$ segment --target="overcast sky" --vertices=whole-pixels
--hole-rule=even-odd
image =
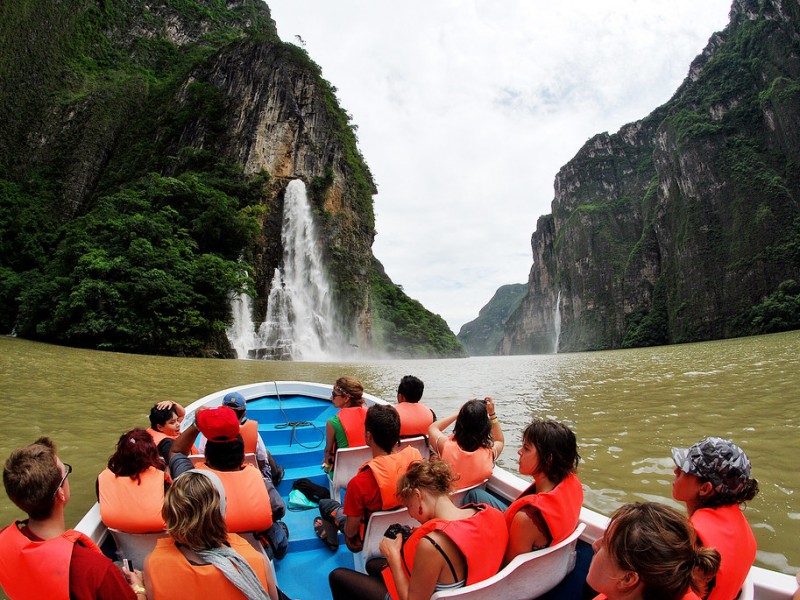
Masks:
[[[448,322],[454,333],[475,317],[500,285],[526,282],[532,263],[530,239],[540,216],[551,212],[554,176],[591,136],[642,118],[669,99],[685,77],[692,59],[704,48],[710,35],[726,27],[731,0],[565,0],[559,3],[536,0],[268,0],[281,39],[303,46],[337,90],[343,108],[354,118],[361,150],[379,188],[374,200],[377,236],[372,250],[394,282]]]

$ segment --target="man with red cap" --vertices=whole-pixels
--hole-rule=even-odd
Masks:
[[[264,531],[276,558],[281,558],[288,547],[288,535],[284,524],[277,521],[285,515],[285,503],[271,481],[252,465],[244,464],[244,444],[240,431],[239,419],[231,408],[223,406],[215,408],[198,410],[195,414],[195,421],[188,426],[174,442],[170,451],[170,472],[174,478],[193,468],[206,468],[212,470],[220,477],[226,490],[227,500],[226,520],[229,530],[235,533]],[[205,461],[194,466],[187,455],[199,432],[206,436]]]

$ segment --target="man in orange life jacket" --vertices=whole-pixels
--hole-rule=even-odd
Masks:
[[[435,413],[428,407],[420,402],[424,389],[424,383],[418,378],[411,375],[402,377],[397,390],[397,403],[396,408],[400,417],[400,438],[423,435],[427,436],[429,427],[436,419]]]
[[[205,448],[205,466],[220,475],[225,486],[234,485],[232,478],[224,477],[224,473],[237,473],[246,469],[262,474],[250,465],[244,466],[244,442],[240,433],[239,422],[233,410],[223,406],[212,409],[200,409],[194,414],[195,419],[172,444],[169,463],[171,476],[175,479],[183,473],[193,468],[193,464],[186,454],[200,432],[208,439]],[[286,513],[285,503],[268,477],[259,477],[267,492],[263,495],[269,499],[262,503],[257,497],[258,492],[251,489],[250,502],[254,507],[243,501],[240,511],[229,493],[227,520],[230,524],[231,520],[242,523],[253,523],[268,520],[272,523],[266,526],[264,535],[269,539],[275,558],[282,558],[288,548],[288,531],[283,523],[278,522]],[[242,480],[251,481],[244,477],[236,477],[237,481]]]
[[[54,444],[48,437],[42,437],[33,444],[14,450],[4,465],[3,479],[6,492],[11,500],[30,517],[26,520],[13,523],[0,532],[0,585],[11,600],[23,600],[45,598],[57,600],[80,599],[124,599],[145,598],[145,590],[140,571],[120,571],[88,537],[76,531],[65,529],[64,509],[70,498],[68,476],[73,469],[58,458]]]
[[[395,497],[398,477],[405,472],[411,463],[422,459],[418,450],[410,446],[398,451],[400,419],[394,407],[386,405],[374,405],[368,409],[365,422],[365,439],[372,452],[373,459],[364,464],[357,475],[348,483],[343,506],[335,499],[324,499],[319,502],[320,516],[314,522],[315,533],[334,551],[339,547],[338,532],[343,531],[347,547],[354,552],[362,550],[364,528],[372,512],[394,508],[401,504]]]

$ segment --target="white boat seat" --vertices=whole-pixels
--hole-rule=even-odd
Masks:
[[[352,478],[358,473],[358,469],[366,462],[372,459],[372,452],[368,446],[360,446],[356,447],[340,448],[336,452],[333,477],[329,482],[331,498],[341,502],[341,491],[345,489]]]
[[[158,540],[168,536],[166,531],[147,533],[130,533],[108,527],[108,530],[111,534],[115,542],[117,549],[117,555],[120,560],[124,558],[129,560],[136,569],[143,570],[145,558],[152,552],[155,547]]]
[[[486,580],[458,589],[441,591],[432,595],[431,600],[449,599],[470,600],[528,600],[539,597],[554,588],[574,569],[576,558],[576,544],[585,526],[580,522],[574,532],[565,540],[551,547],[519,555],[497,574]]]
[[[743,585],[737,598],[737,600],[754,600],[755,596],[755,592],[753,578],[752,580],[753,574],[751,570]]]
[[[420,524],[410,516],[407,508],[401,507],[393,510],[379,511],[372,513],[365,529],[364,540],[362,551],[354,554],[354,567],[358,571],[366,574],[366,562],[373,558],[381,556],[379,547],[387,528],[394,523],[415,527]]]
[[[453,503],[457,506],[461,506],[463,502],[464,497],[470,490],[477,489],[485,489],[488,481],[488,478],[480,482],[471,486],[458,489],[450,493],[450,497]]]
[[[426,460],[430,457],[430,448],[428,444],[428,437],[423,435],[405,438],[401,438],[399,444],[401,450],[406,447],[411,446],[416,448],[420,453],[423,459]]]

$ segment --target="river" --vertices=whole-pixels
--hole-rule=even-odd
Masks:
[[[215,390],[246,383],[276,379],[332,382],[342,374],[359,376],[368,392],[393,401],[399,377],[411,373],[426,381],[424,400],[441,416],[455,412],[463,400],[492,395],[507,438],[500,464],[515,471],[521,429],[534,415],[565,421],[576,431],[582,458],[579,475],[587,489],[587,506],[607,514],[624,501],[654,500],[675,504],[670,493],[673,464],[670,457],[671,446],[687,446],[710,434],[731,438],[744,448],[753,462],[753,476],[759,480],[761,491],[745,510],[758,540],[757,564],[793,574],[800,568],[800,473],[796,463],[800,442],[800,331],[784,334],[645,349],[552,355],[408,361],[392,360],[339,363],[273,362],[168,358],[71,349],[6,337],[0,338],[0,456],[4,461],[12,449],[46,434],[56,440],[60,457],[74,467],[66,522],[74,525],[94,500],[94,482],[122,432],[135,426],[146,426],[148,409],[159,400],[170,399],[185,405]],[[0,496],[0,524],[22,516],[3,492]]]

